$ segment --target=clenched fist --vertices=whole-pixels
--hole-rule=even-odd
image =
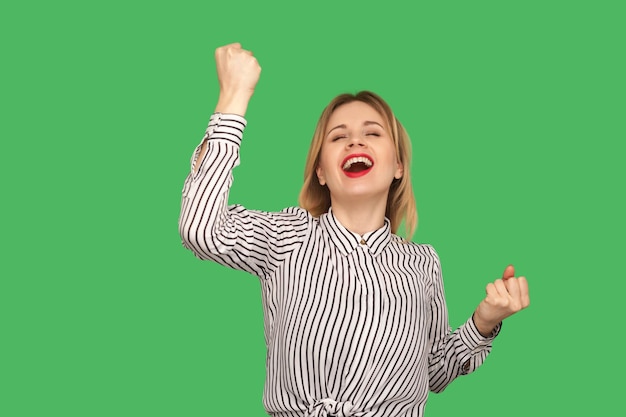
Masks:
[[[215,52],[215,57],[217,72],[220,88],[220,94],[218,104],[216,108],[217,112],[238,114],[244,116],[249,101],[253,93],[260,76],[261,68],[257,60],[250,51],[243,49],[239,43],[233,43],[217,48]]]
[[[505,270],[502,278],[488,284],[486,288],[486,297],[479,305],[474,314],[474,321],[478,329],[483,336],[488,336],[499,322],[510,316],[529,306],[530,302],[529,295],[529,290],[527,280],[523,277],[515,277],[515,271],[513,266],[509,265]]]

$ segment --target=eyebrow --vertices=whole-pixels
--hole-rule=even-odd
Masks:
[[[366,121],[362,124],[365,126],[373,125],[377,125],[383,129],[384,131],[384,127],[379,123],[374,121]],[[344,128],[348,127],[344,124],[340,124],[332,128],[327,132],[326,137],[334,130],[337,129]]]

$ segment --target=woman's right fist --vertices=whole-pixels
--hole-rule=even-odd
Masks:
[[[261,68],[250,50],[243,50],[240,43],[233,43],[216,48],[215,56],[217,72],[220,88],[220,94],[229,97],[243,96],[249,98],[251,97],[253,93],[260,76]]]

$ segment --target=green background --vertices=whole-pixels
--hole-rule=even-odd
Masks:
[[[256,209],[277,210],[296,204],[308,144],[321,110],[335,94],[370,89],[385,97],[410,133],[414,149],[413,177],[420,222],[414,241],[434,244],[442,260],[451,325],[457,328],[473,311],[489,282],[510,262],[531,282],[531,308],[507,320],[490,357],[476,373],[456,380],[444,393],[429,396],[427,417],[459,414],[488,416],[617,415],[623,410],[624,241],[625,39],[625,8],[622,1],[348,1],[275,2],[246,0],[237,2],[5,2],[0,11],[2,124],[1,129],[2,232],[0,306],[0,416],[261,416],[265,355],[259,285],[255,277],[198,260],[181,245],[177,230],[180,194],[193,148],[201,139],[218,94],[213,54],[216,47],[236,41],[254,52],[264,70],[248,111],[241,166],[237,168],[230,200]]]

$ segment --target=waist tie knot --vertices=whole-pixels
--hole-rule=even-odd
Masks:
[[[308,417],[357,417],[362,413],[353,413],[354,406],[350,401],[340,402],[329,399],[323,399],[316,402],[316,403],[309,407],[309,413]]]

